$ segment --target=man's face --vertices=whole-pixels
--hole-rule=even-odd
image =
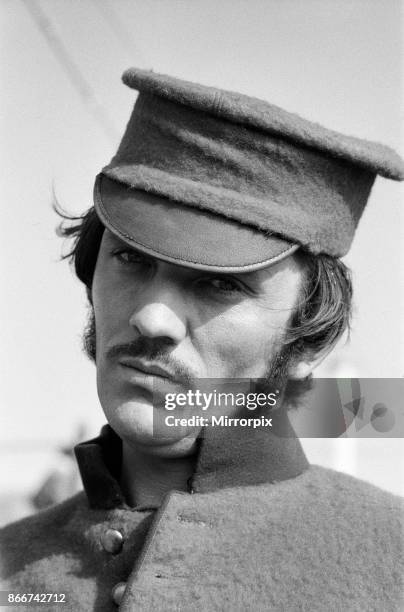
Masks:
[[[136,251],[105,230],[101,244],[93,281],[92,294],[96,328],[96,358],[98,394],[108,422],[125,442],[145,446],[155,454],[168,448],[181,448],[181,442],[189,435],[196,436],[191,428],[160,436],[153,427],[153,410],[163,410],[153,406],[153,393],[184,392],[192,386],[197,387],[197,379],[264,378],[281,349],[286,329],[297,303],[303,279],[303,271],[295,258],[291,256],[268,268],[244,274],[220,274],[196,270],[164,262]]]

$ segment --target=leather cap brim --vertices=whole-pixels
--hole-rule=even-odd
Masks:
[[[248,272],[269,266],[285,258],[298,249],[299,245],[293,244],[276,235],[269,235],[251,226],[247,226],[223,216],[192,207],[140,190],[131,188],[124,184],[100,174],[96,180],[94,190],[94,202],[97,213],[103,224],[115,235],[134,248],[159,259],[178,265],[197,269],[227,273]]]

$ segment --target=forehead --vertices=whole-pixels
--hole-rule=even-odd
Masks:
[[[263,288],[267,285],[276,283],[286,287],[289,285],[292,291],[293,286],[292,280],[301,280],[303,273],[303,269],[298,257],[295,253],[286,258],[267,267],[254,271],[238,273],[222,273],[214,271],[196,269],[167,262],[148,254],[144,254],[138,249],[130,245],[106,228],[103,235],[101,246],[101,250],[107,251],[111,249],[121,248],[126,250],[140,253],[150,261],[163,266],[169,271],[170,275],[177,276],[187,276],[191,277],[204,275],[211,276],[221,276],[226,277],[230,276]]]

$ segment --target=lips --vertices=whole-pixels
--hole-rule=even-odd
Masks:
[[[146,375],[152,376],[156,376],[170,381],[175,382],[174,376],[169,372],[165,369],[158,365],[153,363],[149,363],[129,356],[125,357],[121,357],[118,362],[123,366],[137,370],[141,372]]]

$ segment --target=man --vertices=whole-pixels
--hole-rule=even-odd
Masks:
[[[332,610],[400,610],[402,593],[400,562],[402,550],[401,506],[397,498],[370,485],[327,469],[309,466],[288,419],[288,407],[296,403],[317,364],[327,355],[349,324],[351,277],[339,258],[347,252],[377,173],[396,180],[404,179],[403,162],[388,148],[335,133],[262,101],[133,68],[124,74],[125,83],[140,92],[118,152],[97,178],[94,191],[95,207],[64,232],[75,239],[71,254],[78,277],[85,283],[92,313],[85,337],[86,351],[96,362],[98,394],[108,422],[100,437],[75,447],[85,491],[57,506],[2,530],[2,556],[6,588],[12,595],[51,593],[48,609],[89,610]],[[211,403],[222,391],[244,401]]]

